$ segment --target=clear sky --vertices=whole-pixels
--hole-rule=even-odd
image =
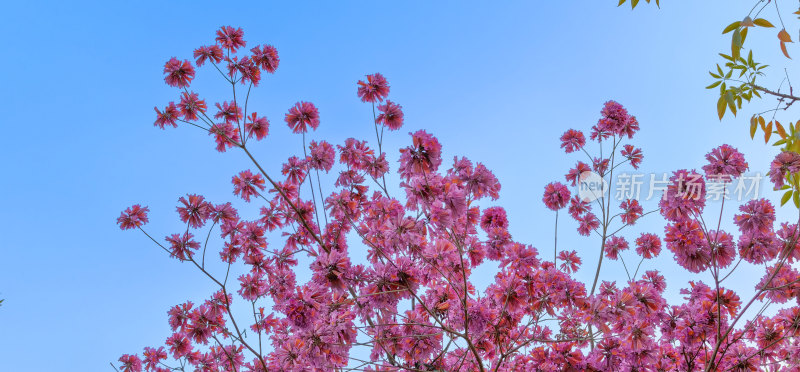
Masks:
[[[251,97],[252,106],[272,121],[271,136],[254,150],[270,171],[277,172],[282,161],[301,150],[299,141],[282,122],[283,113],[297,100],[312,100],[320,109],[322,125],[311,137],[339,144],[349,137],[372,140],[371,110],[355,96],[356,81],[371,73],[382,72],[392,85],[390,98],[404,106],[407,126],[385,139],[392,171],[396,171],[397,148],[409,144],[408,132],[423,128],[440,138],[446,165],[455,154],[482,162],[495,172],[503,186],[498,204],[508,209],[512,237],[551,253],[553,214],[541,204],[543,185],[562,177],[579,158],[561,153],[558,138],[567,128],[587,130],[597,121],[603,102],[616,99],[637,116],[642,129],[634,143],[644,149],[644,171],[662,172],[703,166],[703,154],[725,142],[744,151],[753,171],[765,172],[775,150],[748,139],[747,116],[761,105],[751,105],[741,117],[716,120],[714,92],[702,89],[711,82],[708,72],[728,44],[720,29],[749,10],[749,2],[664,0],[661,11],[644,3],[639,9],[617,8],[615,0],[533,2],[409,1],[401,2],[255,2],[250,5],[222,2],[117,2],[113,5],[77,2],[9,2],[3,5],[0,28],[4,37],[0,76],[4,141],[0,203],[0,299],[0,371],[107,371],[122,353],[140,353],[143,346],[160,345],[169,334],[166,313],[168,307],[188,299],[198,302],[214,289],[198,272],[169,258],[137,232],[120,232],[114,221],[122,209],[136,202],[151,206],[150,231],[158,237],[177,231],[176,199],[188,192],[205,194],[212,202],[235,201],[247,219],[254,208],[234,199],[229,177],[249,166],[240,153],[217,154],[210,137],[190,128],[162,131],[153,127],[154,107],[179,98],[177,92],[163,84],[161,68],[170,57],[189,58],[194,47],[210,43],[220,25],[243,27],[248,44],[268,43],[277,47],[281,60],[277,74],[267,77]],[[577,250],[585,262],[577,277],[590,282],[597,257],[598,239],[577,237],[575,222],[562,219],[559,248]],[[687,280],[710,280],[678,269],[666,248],[659,259],[643,264],[643,269],[662,269],[672,299]],[[225,97],[214,70],[202,68],[193,88],[211,101]],[[746,266],[734,287],[749,297],[758,271]],[[663,233],[663,222],[655,215],[631,230]],[[625,279],[620,262],[606,262],[602,278]],[[773,37],[752,35],[747,43],[774,42]],[[778,42],[763,58],[778,61]],[[779,83],[781,69],[773,68],[770,82]],[[724,225],[729,227],[732,210],[728,208]]]

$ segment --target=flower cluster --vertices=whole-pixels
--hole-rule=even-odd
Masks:
[[[290,155],[274,174],[249,151],[248,140],[270,137],[268,118],[248,111],[247,98],[234,94],[238,84],[257,86],[264,72],[274,73],[280,62],[275,48],[266,44],[247,50],[242,29],[226,26],[217,31],[214,44],[194,50],[195,66],[211,65],[234,89],[232,100],[215,103],[217,113],[207,113],[208,104],[188,88],[197,75],[191,63],[172,58],[164,68],[166,85],[182,88],[180,102],[156,110],[158,128],[185,126],[202,128],[214,137],[217,149],[243,151],[254,165],[232,177],[233,195],[259,207],[259,214],[248,217],[230,202],[213,203],[198,193],[179,197],[176,216],[186,226],[157,243],[169,256],[202,272],[214,290],[204,299],[182,302],[167,311],[170,334],[160,347],[144,347],[142,354],[123,354],[115,366],[126,372],[186,370],[251,372],[361,369],[371,371],[659,371],[787,369],[800,369],[800,307],[794,304],[800,295],[800,273],[789,264],[800,259],[798,224],[784,223],[777,229],[774,204],[762,199],[744,203],[733,217],[738,237],[703,218],[706,207],[705,180],[718,176],[734,179],[749,167],[741,153],[726,144],[709,152],[704,176],[693,170],[675,171],[657,209],[649,211],[635,199],[624,200],[616,210],[608,198],[592,199],[568,189],[581,183],[589,171],[609,180],[620,166],[640,167],[643,152],[627,142],[639,131],[639,123],[619,102],[607,101],[588,137],[611,150],[590,155],[583,132],[572,129],[560,136],[563,151],[586,157],[566,173],[566,184],[554,181],[544,186],[543,205],[557,213],[565,207],[579,233],[597,243],[559,251],[544,258],[535,247],[513,239],[507,210],[492,203],[499,199],[500,181],[486,166],[463,157],[445,157],[441,141],[424,129],[411,132],[408,145],[396,152],[400,162],[393,174],[382,146],[383,126],[393,131],[404,125],[401,107],[387,99],[390,85],[380,73],[357,82],[357,98],[379,107],[374,117],[376,147],[354,137],[335,145],[319,139],[306,140],[320,124],[318,109],[304,100],[290,108],[284,119],[292,132],[302,135],[302,153]],[[714,282],[682,282],[681,297],[675,304],[665,300],[666,278],[656,270],[638,271],[644,261],[660,255],[663,241],[655,232],[625,237],[632,225],[656,210],[668,221],[662,239],[675,261],[689,272],[703,273]],[[750,302],[720,284],[738,267],[738,260],[766,267]],[[771,165],[771,178],[780,188],[800,167],[797,154],[783,151]],[[146,228],[149,208],[134,204],[116,219],[122,230]],[[600,279],[605,258],[622,265],[629,279],[624,284]],[[753,302],[788,304],[771,317],[761,312],[749,321],[740,320]],[[592,287],[572,276],[595,257],[600,257]],[[484,289],[478,287],[475,275],[485,262],[499,269]],[[324,194],[321,171],[336,179]],[[399,189],[387,188],[386,178],[397,177]]]

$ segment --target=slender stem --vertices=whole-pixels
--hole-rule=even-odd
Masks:
[[[314,211],[316,219],[317,225],[321,230],[321,226],[319,217],[318,208],[315,195],[315,191],[313,185],[313,180],[309,176],[310,168],[306,162],[306,178],[308,178],[309,183],[312,195],[312,200],[314,204]],[[303,131],[302,136],[304,159],[308,159],[306,147],[305,131],[304,133]],[[322,198],[322,195],[319,196]]]
[[[640,268],[640,267],[644,260],[644,258],[643,256],[640,260],[639,264],[638,264],[633,276],[634,278],[638,277],[638,272]]]
[[[382,149],[382,141],[383,125],[379,134],[378,128],[378,124],[377,117],[375,109],[375,103],[372,101],[373,122],[375,127],[376,137],[378,144],[378,153],[376,156],[376,158],[380,157],[383,154]],[[380,175],[382,178],[383,188],[388,198],[388,191],[386,185],[385,174]]]
[[[607,193],[607,203],[604,199],[603,206],[605,207],[601,209],[603,217],[603,228],[600,252],[595,275],[590,294],[590,296],[594,295],[598,281],[604,255],[604,251],[605,245],[608,235],[610,209],[611,199],[610,201],[611,187],[609,187]],[[615,162],[615,154],[617,146],[622,139],[621,136],[619,143],[616,139],[616,135],[612,139],[613,144],[610,157],[609,186],[613,178],[613,173]],[[594,346],[594,340],[593,336],[590,340],[591,349],[593,350]],[[588,328],[590,335],[592,332],[591,323]],[[600,147],[601,155],[601,162],[602,160],[602,143]]]
[[[622,263],[627,276],[629,281],[632,280],[632,279],[629,272],[627,268],[627,266],[621,253],[618,253],[619,255],[620,260]]]
[[[558,268],[557,267],[557,241],[558,221],[558,210],[556,210],[555,222],[554,243],[554,267]]]
[[[202,265],[200,266],[204,267],[205,254],[206,252],[208,242],[210,238],[211,233],[217,222],[218,221],[214,221],[208,232],[207,237],[204,244],[202,256],[202,262],[201,260]]]
[[[322,204],[322,213],[324,217],[325,222],[327,223],[325,225],[327,229],[328,222],[327,218],[327,214],[325,211],[325,200],[323,195],[319,173],[319,169],[315,169],[316,175],[318,182],[318,186],[320,197],[320,204]]]

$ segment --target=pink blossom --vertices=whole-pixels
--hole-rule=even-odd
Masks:
[[[710,243],[709,249],[712,261],[716,266],[718,268],[726,268],[732,263],[736,255],[735,246],[731,235],[723,231],[717,231],[713,230],[708,233],[707,245]]]
[[[598,157],[591,159],[593,160],[592,169],[597,173],[603,177],[606,173],[610,165],[610,159],[608,158],[596,158]]]
[[[599,220],[592,212],[588,212],[578,219],[579,225],[578,230],[579,234],[585,236],[589,236],[591,232],[598,228],[600,224]]]
[[[575,167],[571,169],[565,176],[566,180],[570,182],[571,186],[576,186],[580,180],[581,175],[586,172],[589,172],[593,169],[589,165],[583,162],[578,161]]]
[[[409,179],[414,176],[422,176],[429,172],[435,172],[441,163],[441,146],[437,139],[423,130],[412,133],[412,146],[399,150],[401,151],[399,172],[405,179]]]
[[[148,370],[155,370],[163,360],[167,359],[167,355],[163,346],[156,349],[149,347],[145,347],[143,352],[144,360],[144,367]]]
[[[165,75],[164,80],[167,84],[167,85],[180,88],[184,88],[188,87],[195,76],[195,72],[194,68],[188,60],[180,61],[173,57],[165,64],[163,71]]]
[[[374,73],[376,74],[367,75],[367,82],[360,80],[358,82],[358,88],[357,93],[362,102],[379,102],[384,100],[384,99],[389,93],[390,88],[388,83],[384,76],[379,73]]]
[[[263,178],[260,174],[254,174],[249,171],[251,170],[245,170],[232,178],[232,182],[234,185],[234,194],[249,202],[251,197],[254,196],[260,195],[259,191],[263,191],[265,188],[265,182]]]
[[[306,133],[309,126],[314,131],[320,124],[319,113],[317,108],[310,102],[301,101],[297,103],[289,109],[289,111],[285,116],[285,120],[290,129],[295,133]]]
[[[570,193],[566,186],[558,182],[553,182],[546,185],[542,200],[547,208],[556,211],[565,207],[569,201]]]
[[[578,220],[583,214],[591,211],[591,205],[589,201],[582,200],[577,194],[570,199],[570,204],[568,210],[569,214],[575,219]]]
[[[628,160],[634,169],[638,169],[642,161],[643,157],[642,150],[634,147],[632,145],[626,144],[621,151],[620,154]]]
[[[598,121],[597,128],[599,132],[609,132],[619,136],[627,135],[629,139],[632,138],[635,132],[638,131],[639,127],[638,123],[634,117],[630,116],[625,108],[615,101],[607,101],[604,106],[601,112],[602,118]]]
[[[385,126],[390,130],[397,130],[402,127],[404,120],[404,115],[401,106],[389,100],[387,100],[385,104],[378,105],[378,109],[380,113],[377,117],[377,122]]]
[[[172,257],[176,258],[182,261],[189,260],[193,257],[195,250],[199,249],[200,243],[196,241],[192,240],[193,235],[187,232],[183,234],[173,234],[167,237],[166,240],[171,245],[169,249]]]
[[[735,148],[724,143],[710,152],[705,156],[709,163],[702,167],[707,177],[712,178],[721,178],[722,180],[729,181],[733,178],[739,178],[749,167],[742,154]]]
[[[224,222],[232,222],[238,220],[238,211],[234,208],[230,202],[227,202],[223,204],[214,205],[210,205],[209,210],[209,216],[215,223]]]
[[[244,57],[240,59],[238,57],[234,57],[227,60],[228,75],[232,81],[238,81],[242,84],[252,83],[252,85],[257,87],[261,78],[261,72],[258,66],[248,57]]]
[[[759,264],[767,262],[775,258],[779,252],[781,247],[778,242],[774,233],[769,232],[767,233],[757,233],[753,235],[741,235],[738,242],[738,248],[739,254],[743,260],[755,264]]]
[[[223,60],[224,56],[222,49],[217,45],[213,45],[211,46],[202,46],[194,50],[193,55],[196,60],[196,65],[199,67],[203,65],[208,59],[213,63],[219,63]]]
[[[674,253],[676,261],[682,266],[691,272],[696,273],[702,272],[708,267],[711,257],[711,252],[705,241],[706,238],[699,223],[694,220],[686,218],[669,225],[665,228],[666,232],[665,239],[668,249]]]
[[[175,333],[166,340],[166,344],[170,349],[174,358],[178,359],[187,355],[191,352],[192,346],[189,339],[188,339],[183,335],[179,333]]]
[[[486,209],[485,208],[481,221],[481,226],[486,232],[493,228],[508,229],[508,222],[506,212],[502,207],[491,207]]]
[[[226,49],[231,52],[236,52],[237,49],[246,45],[246,43],[243,38],[243,30],[240,28],[234,28],[230,26],[223,26],[218,30],[216,32],[216,41],[221,47]]]
[[[241,287],[238,292],[243,298],[249,301],[254,301],[265,294],[267,289],[267,282],[261,276],[250,274],[239,276]]]
[[[295,185],[299,185],[304,181],[307,174],[307,170],[306,161],[301,159],[296,156],[292,156],[283,165],[281,173],[286,177],[287,182]]]
[[[655,234],[647,233],[643,233],[640,237],[635,240],[637,254],[641,255],[643,258],[648,259],[658,256],[661,250],[661,240]]]
[[[743,234],[748,235],[772,231],[772,226],[775,220],[775,210],[772,204],[767,199],[763,199],[751,200],[738,208],[742,213],[734,216],[734,222]]]
[[[119,360],[122,364],[120,368],[122,372],[142,372],[142,363],[139,356],[126,354],[119,358]]]
[[[180,113],[178,106],[175,105],[174,102],[170,102],[163,112],[156,107],[154,109],[157,114],[156,122],[155,120],[154,125],[164,130],[167,125],[177,128],[177,121],[179,117]]]
[[[561,136],[561,146],[565,151],[567,153],[571,153],[583,148],[586,142],[585,136],[582,132],[572,129],[570,129]]]
[[[693,171],[680,170],[673,173],[663,197],[659,203],[662,216],[671,221],[679,221],[701,212],[705,206],[705,182],[702,176]]]
[[[612,236],[606,241],[604,249],[606,257],[613,260],[617,260],[619,253],[629,248],[628,242],[624,238],[616,236]]]
[[[635,224],[636,220],[643,215],[643,208],[639,204],[637,200],[633,199],[629,199],[624,201],[620,204],[620,208],[622,211],[620,215],[621,221],[627,225],[631,225]]]
[[[271,45],[259,45],[249,50],[253,53],[252,61],[263,70],[269,73],[274,73],[278,67],[280,62],[280,59],[276,48]]]
[[[204,196],[193,194],[189,194],[187,199],[183,197],[179,198],[179,202],[183,204],[183,207],[178,207],[176,208],[180,216],[181,221],[187,223],[190,227],[197,228],[202,227],[210,216],[211,210],[211,205],[205,201]]]
[[[200,100],[197,93],[191,92],[193,93],[183,92],[181,95],[181,100],[177,107],[181,110],[179,111],[186,121],[193,121],[198,119],[198,114],[204,115],[207,109],[206,104],[204,100]]]
[[[178,332],[182,333],[185,332],[188,325],[189,319],[190,314],[194,304],[190,301],[185,303],[178,305],[173,306],[168,312],[169,320],[169,324],[173,332]]]
[[[147,214],[149,211],[149,207],[141,207],[138,203],[124,210],[120,215],[117,220],[121,230],[126,230],[140,227],[148,222],[148,218]]]
[[[214,116],[214,118],[219,119],[223,119],[227,123],[239,122],[242,118],[243,115],[242,110],[235,102],[228,102],[226,101],[221,104],[217,102],[215,105],[218,111]]]
[[[311,141],[309,148],[311,154],[309,158],[308,163],[313,169],[322,170],[326,172],[330,171],[334,164],[335,160],[335,151],[329,143],[325,141],[315,142],[317,141]]]
[[[781,188],[784,184],[784,180],[787,175],[800,172],[800,154],[789,151],[783,151],[777,155],[770,165],[770,179],[773,183],[776,189]]]
[[[378,179],[382,177],[386,173],[389,171],[389,165],[384,152],[381,155],[377,157],[371,156],[372,157],[367,157],[364,166],[365,171],[374,179]]]
[[[257,140],[261,140],[266,137],[269,133],[269,122],[266,117],[258,117],[257,112],[250,113],[249,120],[245,124],[245,131],[247,134],[247,138],[252,138],[254,134]]]
[[[214,124],[209,130],[209,135],[214,135],[217,151],[224,152],[229,148],[237,146],[240,139],[239,136],[239,130],[230,123],[226,122],[227,123]]]
[[[569,273],[576,272],[582,261],[575,250],[569,252],[563,251],[559,252],[558,259],[560,263],[561,261],[560,268],[565,271]]]

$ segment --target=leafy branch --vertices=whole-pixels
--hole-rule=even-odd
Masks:
[[[762,98],[762,94],[773,97],[777,100],[777,107],[771,110],[754,115],[753,119],[757,121],[760,115],[767,112],[775,113],[780,110],[787,110],[799,97],[794,95],[792,86],[787,73],[785,78],[777,89],[767,88],[757,83],[757,78],[765,76],[764,70],[768,65],[754,61],[752,49],[748,51],[747,58],[742,57],[742,53],[748,33],[751,28],[777,28],[772,22],[759,16],[769,4],[773,4],[781,27],[777,34],[781,51],[787,58],[791,59],[787,49],[787,44],[793,42],[784,24],[777,1],[769,0],[758,0],[743,20],[733,22],[723,29],[722,34],[731,34],[731,54],[718,53],[725,61],[724,68],[717,63],[715,71],[708,72],[716,81],[705,88],[710,89],[719,87],[719,96],[716,106],[719,119],[723,118],[726,112],[730,111],[735,116],[742,107],[743,102],[750,102],[753,97]],[[788,83],[788,93],[781,91],[785,82]],[[751,136],[754,136],[755,127],[751,119]],[[800,15],[800,9],[793,14]]]

